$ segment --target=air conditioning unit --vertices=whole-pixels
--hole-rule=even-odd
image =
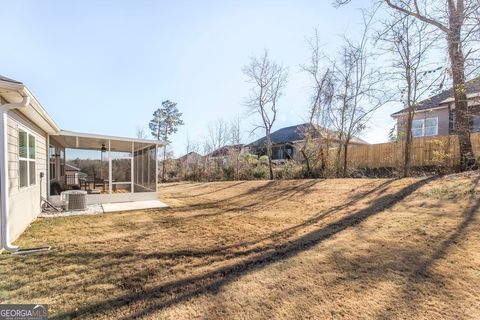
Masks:
[[[65,207],[67,211],[76,210],[86,210],[87,206],[87,202],[86,200],[87,196],[87,192],[86,191],[76,190],[69,190],[61,193],[61,200]]]

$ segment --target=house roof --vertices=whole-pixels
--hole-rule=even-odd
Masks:
[[[442,102],[450,98],[453,98],[453,88],[451,88],[440,92],[440,93],[429,98],[419,103],[415,111],[419,111],[432,109],[442,107]],[[467,94],[471,94],[480,92],[480,76],[469,81],[465,85]],[[407,108],[406,108],[392,114],[391,116],[393,117],[403,113],[407,111]]]
[[[162,141],[142,139],[105,135],[84,133],[61,130],[58,134],[52,135],[51,134],[50,139],[57,144],[66,148],[86,149],[93,150],[99,150],[102,146],[106,147],[110,146],[110,150],[112,151],[131,152],[133,146],[134,151],[157,145],[158,146],[163,146],[164,144]]]
[[[13,83],[18,84],[22,84],[22,83],[16,80],[14,80],[10,78],[0,75],[0,81],[10,82]]]
[[[233,149],[238,151],[242,149],[243,146],[244,148],[244,144],[236,144],[234,145],[227,145],[215,150],[208,154],[208,156],[213,157],[223,156],[228,155],[229,151]]]
[[[304,133],[306,128],[312,124],[308,123],[304,123],[296,125],[283,128],[271,133],[270,137],[273,144],[280,144],[304,140]],[[264,146],[266,141],[266,137],[263,137],[249,144],[249,146],[253,147],[257,147]],[[319,131],[320,135],[325,134],[336,135],[335,132],[329,129],[318,127],[317,130]],[[356,137],[352,137],[351,143],[368,144],[368,142]]]
[[[76,171],[80,172],[81,170],[81,169],[70,164],[66,163],[65,166],[65,171]]]
[[[59,132],[59,128],[40,103],[23,83],[0,75],[0,93],[3,99],[10,103],[18,103],[28,98],[30,103],[24,108],[18,108],[18,112],[22,113],[39,127],[47,133],[52,134]]]
[[[199,157],[197,158],[203,157],[198,153],[193,151],[191,152],[190,152],[178,158],[177,160],[183,161],[187,159],[187,158],[191,156],[192,157]]]

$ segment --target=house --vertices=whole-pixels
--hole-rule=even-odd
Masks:
[[[221,166],[226,167],[233,165],[232,160],[238,160],[239,156],[249,152],[249,147],[243,144],[236,144],[232,145],[227,145],[219,148],[204,156],[209,160]]]
[[[193,152],[188,152],[188,153],[178,158],[177,161],[179,164],[191,166],[189,165],[197,165],[201,163],[203,159],[203,156],[196,152],[192,151]]]
[[[64,164],[64,169],[65,179],[63,187],[60,187],[60,189],[77,189],[81,188],[82,184],[82,180],[83,182],[88,176],[86,173],[82,172],[80,168],[76,167],[71,164],[67,163]],[[53,180],[51,180],[50,183],[50,189],[52,189],[53,185]]]
[[[453,89],[451,88],[419,103],[415,112],[412,124],[412,134],[414,138],[433,136],[447,136],[455,133],[455,106],[453,93]],[[475,132],[480,131],[480,76],[466,83],[466,90],[470,114],[471,130]],[[391,115],[397,122],[397,131],[398,137],[405,137],[406,117],[408,113],[408,109],[403,109]]]
[[[272,145],[272,160],[279,162],[292,159],[295,160],[300,160],[302,159],[300,151],[305,141],[305,133],[312,124],[308,123],[305,123],[282,128],[270,134]],[[315,139],[329,139],[334,144],[338,142],[338,134],[331,130],[315,126],[312,131],[315,133]],[[256,154],[260,156],[266,154],[266,137],[262,137],[248,145],[252,153]],[[357,137],[352,137],[350,144],[368,144],[367,142]]]
[[[40,213],[42,202],[47,199],[54,203],[60,202],[60,196],[56,195],[52,187],[59,181],[64,181],[68,170],[66,163],[69,150],[80,149],[101,153],[104,165],[108,170],[108,174],[101,180],[88,177],[78,182],[78,188],[97,192],[87,195],[87,203],[100,203],[151,200],[157,200],[157,149],[164,144],[157,141],[109,136],[96,134],[80,133],[62,130],[58,126],[25,85],[21,82],[0,76],[0,232],[0,248],[12,251],[19,250],[10,243],[17,238]],[[103,190],[98,190],[100,182]]]

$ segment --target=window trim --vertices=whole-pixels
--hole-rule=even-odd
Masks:
[[[24,131],[27,135],[26,146],[27,152],[26,157],[20,157],[20,140],[18,137],[18,156],[17,154],[18,162],[18,186],[20,190],[23,190],[35,187],[38,181],[37,176],[37,162],[36,164],[37,157],[36,153],[37,147],[37,137],[35,133],[31,130],[21,125],[18,125],[17,132],[20,138],[20,131]],[[26,168],[27,182],[27,186],[21,186],[21,176],[20,161],[25,161],[27,164]],[[30,164],[32,161],[35,165],[35,177],[34,183],[30,183]],[[30,137],[34,137],[34,158],[30,158]]]
[[[412,133],[412,137],[416,138],[423,137],[427,137],[438,136],[438,129],[439,125],[438,121],[438,117],[428,117],[430,118],[414,119],[412,121],[412,129],[411,127]],[[435,134],[428,134],[427,136],[426,132],[425,127],[426,129],[425,122],[428,120],[433,120],[431,119],[435,119],[436,123],[435,129]],[[413,124],[416,120],[417,121],[421,122],[422,126],[421,124],[421,135],[417,135],[416,137],[413,133],[414,128]],[[420,129],[420,128],[417,128],[417,130]]]

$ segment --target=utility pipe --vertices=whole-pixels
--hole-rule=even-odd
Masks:
[[[30,103],[30,97],[24,96],[22,101],[18,103],[0,104],[0,199],[1,203],[0,208],[0,231],[1,235],[0,242],[0,249],[4,249],[11,252],[14,252],[19,250],[18,246],[13,246],[10,242],[8,222],[9,204],[9,192],[8,159],[8,131],[7,133],[8,125],[7,123],[8,119],[8,111],[14,109],[26,108]]]

